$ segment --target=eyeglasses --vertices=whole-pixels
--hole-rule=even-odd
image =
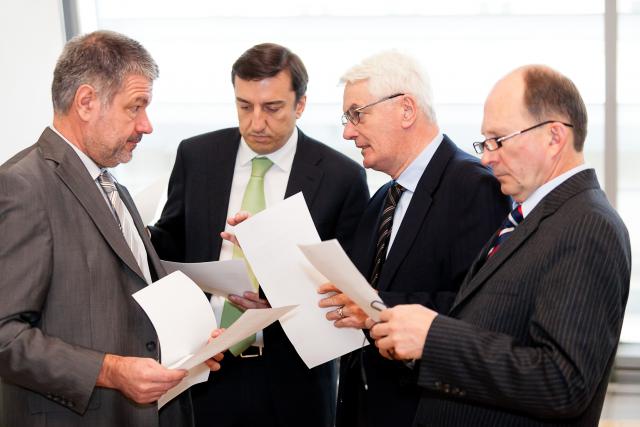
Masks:
[[[361,107],[355,108],[350,108],[342,115],[341,120],[343,126],[350,122],[354,125],[358,124],[360,120],[360,112],[367,108],[388,100],[401,96],[406,95],[403,93],[398,93],[380,99],[374,102]]]
[[[560,122],[553,120],[549,120],[537,124],[533,126],[520,131],[514,132],[508,135],[501,137],[488,138],[483,141],[473,143],[473,147],[477,154],[483,154],[484,150],[490,151],[494,151],[501,147],[503,142],[509,139],[544,125],[556,122],[568,127],[573,128],[573,125],[568,123]]]

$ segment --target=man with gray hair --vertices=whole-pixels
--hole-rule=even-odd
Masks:
[[[436,120],[427,76],[412,57],[392,51],[371,56],[349,70],[341,79],[345,85],[343,103],[344,139],[353,140],[362,151],[364,166],[387,173],[392,180],[375,193],[359,223],[351,253],[352,260],[389,307],[399,304],[416,303],[440,312],[448,310],[476,253],[495,230],[509,209],[509,199],[500,193],[498,182],[478,160],[462,151],[440,130]],[[342,358],[338,399],[337,426],[410,426],[413,422],[421,392],[416,383],[416,371],[401,362],[386,360],[371,345]],[[320,289],[320,293],[339,292],[320,301],[323,307],[337,307],[326,315],[338,327],[365,328],[366,314],[330,283]]]
[[[185,393],[159,411],[154,402],[186,376],[186,371],[168,369],[158,364],[160,348],[153,325],[130,295],[165,275],[128,191],[115,182],[107,169],[129,161],[142,136],[153,131],[146,110],[151,100],[153,80],[158,77],[158,67],[147,51],[136,41],[110,31],[98,31],[68,41],[55,67],[52,89],[54,112],[53,124],[45,129],[36,144],[20,152],[0,167],[0,235],[4,236],[0,250],[0,371],[3,405],[0,422],[3,427],[56,426],[188,426],[193,423],[189,394]],[[207,362],[212,370],[220,368],[215,360]]]

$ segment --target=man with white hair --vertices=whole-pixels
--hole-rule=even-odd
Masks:
[[[362,153],[364,166],[386,173],[393,179],[379,189],[370,201],[356,232],[351,256],[356,266],[377,290],[387,306],[411,303],[420,304],[441,313],[448,310],[471,263],[483,244],[497,228],[509,209],[509,198],[501,195],[498,182],[476,158],[462,151],[439,129],[433,107],[428,77],[411,57],[391,51],[372,56],[349,70],[341,79],[345,85],[343,103],[344,139],[353,140]],[[372,345],[342,357],[338,400],[337,426],[408,426],[413,423],[421,391],[416,384],[416,371],[400,362],[385,360]],[[320,293],[339,292],[320,301],[323,307],[337,307],[326,315],[338,327],[364,328],[367,315],[330,283],[320,289]]]

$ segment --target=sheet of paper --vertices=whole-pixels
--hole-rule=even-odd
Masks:
[[[220,336],[203,347],[194,354],[187,357],[170,367],[177,369],[185,369],[189,371],[188,376],[176,386],[170,390],[158,400],[158,404],[159,408],[193,385],[201,381],[192,380],[206,374],[207,378],[209,374],[209,369],[203,362],[217,354],[222,352],[247,337],[268,326],[296,307],[294,306],[286,306],[286,307],[267,309],[251,309],[246,311]]]
[[[151,224],[157,216],[161,200],[166,190],[167,184],[167,176],[156,180],[136,193],[132,196],[144,224]]]
[[[197,285],[182,272],[176,271],[133,294],[133,297],[143,309],[151,321],[156,331],[161,349],[162,365],[168,367],[174,366],[188,356],[192,355],[206,345],[212,331],[217,327],[213,311],[206,297]],[[208,380],[209,371],[203,363],[204,368],[196,366],[183,383],[188,384],[182,391],[191,385]]]
[[[203,291],[220,296],[226,297],[230,294],[241,295],[246,291],[255,291],[249,277],[245,261],[240,259],[233,259],[231,260],[196,263],[182,263],[167,261],[161,261],[167,273],[171,273],[175,271],[181,271],[197,284]]]
[[[299,245],[302,252],[312,265],[353,301],[375,321],[379,321],[379,315],[381,310],[385,308],[384,304],[378,294],[370,285],[351,261],[337,240],[333,239],[331,240],[309,245]]]
[[[280,322],[289,339],[306,365],[311,368],[336,358],[368,344],[361,330],[347,328],[336,328],[325,316],[328,309],[318,307],[318,301],[325,297],[317,293],[317,286],[329,281],[310,264],[299,249],[298,244],[318,243],[320,240],[301,192],[257,214],[235,227],[235,232],[243,251],[272,307],[278,307],[295,304],[299,306],[281,318]]]

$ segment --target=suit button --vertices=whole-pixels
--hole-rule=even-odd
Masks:
[[[436,381],[434,384],[434,385],[436,388],[436,389],[440,390],[442,386],[442,383],[440,381]]]
[[[467,393],[463,390],[462,389],[459,393],[460,398],[461,397],[464,397],[466,394]]]
[[[156,342],[154,341],[150,341],[146,343],[146,349],[150,352],[155,352],[156,348]]]
[[[450,385],[448,384],[444,384],[443,389],[444,392],[448,394],[449,393],[451,392]]]

